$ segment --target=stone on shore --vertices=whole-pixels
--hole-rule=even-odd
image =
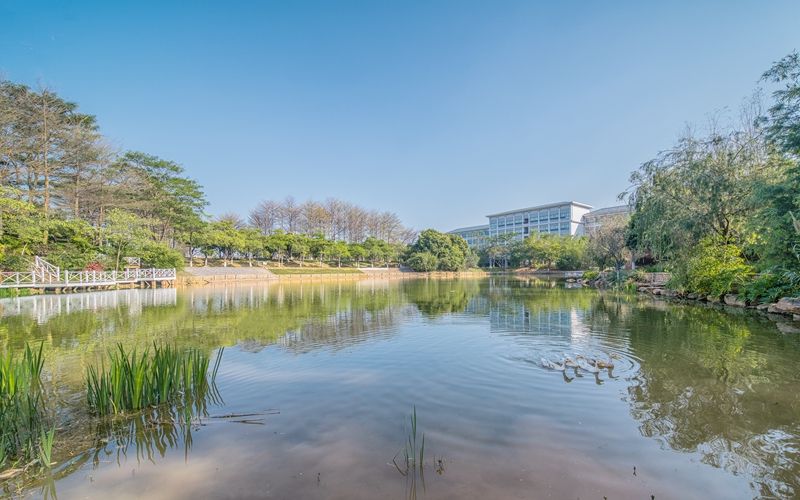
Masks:
[[[784,314],[789,315],[796,314],[800,314],[800,298],[794,297],[796,298],[783,297],[776,303],[772,305],[768,308],[768,312],[773,313]]]
[[[774,303],[768,303],[764,304],[760,304],[755,308],[759,311],[763,311],[767,310],[771,307],[775,305]]]
[[[724,295],[724,303],[731,306],[742,307],[746,307],[746,301],[740,299],[735,296],[737,295],[729,294]]]

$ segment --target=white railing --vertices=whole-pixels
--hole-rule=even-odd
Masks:
[[[32,272],[38,276],[41,282],[52,282],[53,280],[58,281],[60,274],[60,268],[51,264],[38,256],[35,256],[31,268]]]
[[[32,266],[32,272],[0,272],[0,288],[31,287],[64,287],[123,284],[147,281],[168,281],[176,279],[176,269],[158,269],[154,268],[144,269],[127,269],[123,271],[62,271],[58,268],[36,256]]]

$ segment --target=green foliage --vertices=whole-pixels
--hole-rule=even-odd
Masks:
[[[182,254],[174,248],[169,248],[166,243],[154,241],[148,241],[135,253],[141,257],[142,267],[151,267],[165,269],[174,268],[179,270],[186,266],[185,260]]]
[[[800,273],[792,271],[781,271],[777,268],[773,268],[745,282],[740,289],[739,297],[751,303],[768,303],[777,301],[779,298],[787,296],[797,296],[800,292]]]
[[[753,212],[750,202],[754,187],[760,183],[769,182],[780,172],[781,163],[773,158],[775,153],[764,140],[763,130],[753,125],[754,114],[758,114],[760,95],[756,94],[744,104],[737,124],[722,126],[724,116],[711,115],[704,133],[688,130],[673,147],[647,162],[631,175],[632,188],[627,199],[636,209],[630,241],[635,242],[640,253],[650,253],[658,259],[680,260],[685,258],[688,250],[705,238],[719,238],[741,245],[747,239],[746,220]]]
[[[599,275],[600,271],[595,269],[591,269],[584,272],[582,276],[582,279],[588,280],[592,280],[596,279]]]
[[[675,273],[671,286],[699,294],[719,297],[739,290],[745,283],[747,279],[752,273],[752,269],[741,256],[741,249],[737,246],[709,238],[701,241],[699,245],[693,250],[685,268]]]
[[[105,360],[103,360],[99,371],[92,366],[87,367],[87,403],[98,413],[103,415],[144,408],[149,406],[169,403],[180,397],[199,397],[198,393],[207,389],[209,382],[213,383],[222,357],[222,349],[218,352],[215,364],[209,376],[210,358],[203,352],[196,350],[181,351],[175,347],[154,345],[152,358],[147,347],[139,358],[135,348],[128,354],[120,343],[116,352],[108,350],[109,369],[105,370]]]
[[[43,343],[36,352],[27,345],[21,359],[15,358],[13,352],[9,350],[4,356],[0,356],[0,447],[0,454],[3,458],[0,464],[8,459],[28,461],[38,456],[42,436],[45,431],[42,395],[41,375],[43,366]],[[52,435],[49,440],[52,444]]]
[[[465,240],[457,235],[450,235],[441,233],[432,229],[428,229],[422,232],[414,245],[410,248],[407,260],[408,265],[417,271],[429,271],[433,270],[448,271],[462,271],[466,269],[468,257],[472,252]],[[470,258],[473,263],[474,258]]]
[[[762,80],[774,83],[783,83],[784,87],[773,92],[774,105],[769,109],[769,117],[766,122],[768,131],[772,139],[786,152],[795,155],[800,154],[800,57],[795,50],[776,63],[762,75]]]
[[[426,250],[427,251],[413,252],[407,260],[408,266],[415,270],[421,272],[428,272],[438,269],[439,259],[431,252]]]

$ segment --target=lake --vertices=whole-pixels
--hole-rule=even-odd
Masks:
[[[44,343],[47,398],[58,426],[54,473],[23,489],[6,483],[5,495],[40,498],[404,498],[459,499],[538,498],[788,498],[800,496],[800,369],[800,343],[794,334],[784,334],[771,322],[750,311],[668,302],[648,297],[572,288],[562,281],[503,278],[443,280],[368,280],[246,284],[178,289],[131,290],[0,299],[0,342],[16,352],[28,341]],[[164,409],[111,419],[96,418],[86,409],[84,371],[117,343],[141,349],[155,342],[202,349],[215,356],[224,347],[215,390],[188,425]],[[570,367],[563,371],[545,368],[541,359],[596,357],[605,360],[616,354],[615,367],[594,372]],[[403,451],[410,439],[419,452],[424,434],[422,469],[405,466]],[[416,412],[416,436],[410,425]]]

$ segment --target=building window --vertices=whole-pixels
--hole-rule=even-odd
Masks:
[[[550,227],[550,231],[553,232],[557,232],[558,230],[558,224],[551,224]]]
[[[518,214],[516,215],[515,216],[515,225],[522,225],[522,223],[523,219],[522,214]]]
[[[496,229],[497,227],[497,218],[491,218],[490,221],[490,229]]]
[[[548,212],[547,210],[543,210],[539,212],[539,220],[540,222],[549,220],[548,219]]]
[[[569,218],[570,211],[569,208],[562,208],[560,211],[560,219],[563,220],[568,220]]]
[[[559,216],[558,210],[551,210],[550,213],[550,219],[551,221],[556,220],[558,220]]]
[[[569,223],[567,222],[562,222],[560,225],[560,229],[563,230],[569,230]]]
[[[523,232],[523,234],[528,235],[529,233],[529,229],[528,227],[524,227]]]
[[[538,223],[539,219],[538,212],[533,212],[531,213],[530,214],[530,223],[533,224]]]

